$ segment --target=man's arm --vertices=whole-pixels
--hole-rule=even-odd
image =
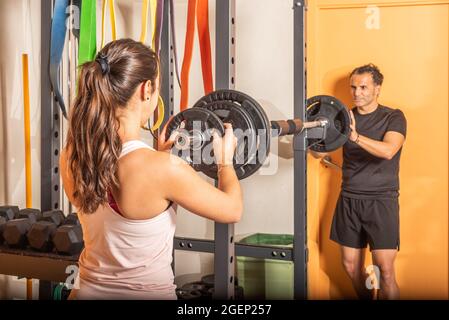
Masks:
[[[388,131],[385,135],[383,140],[381,141],[374,140],[364,136],[358,134],[358,138],[355,141],[359,146],[371,154],[377,157],[384,159],[391,160],[401,148],[405,140],[405,138],[401,133],[392,131]]]
[[[405,140],[406,126],[406,121],[404,115],[400,110],[396,110],[391,117],[386,132],[382,141],[375,140],[359,134],[356,129],[356,123],[354,115],[351,109],[350,113],[351,119],[351,132],[349,138],[349,140],[357,144],[362,148],[374,156],[384,159],[391,160],[401,148]]]

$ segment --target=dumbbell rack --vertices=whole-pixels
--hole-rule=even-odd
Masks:
[[[31,279],[37,279],[55,282],[65,282],[70,273],[66,273],[67,267],[77,265],[79,255],[65,256],[53,253],[43,253],[30,250],[14,249],[0,246],[0,274],[11,275]]]
[[[229,299],[233,297],[234,283],[235,256],[243,256],[290,261],[294,262],[294,299],[307,299],[307,262],[308,258],[307,239],[307,164],[306,160],[307,130],[294,137],[294,247],[280,247],[248,245],[234,242],[234,225],[215,223],[215,240],[174,237],[174,250],[181,250],[214,253],[215,292],[214,299]],[[49,61],[52,7],[53,0],[41,0],[41,7],[41,171],[41,210],[45,211],[59,208],[61,192],[58,162],[61,140],[60,127],[61,115],[52,92],[48,73]],[[52,254],[43,254],[26,251],[0,248],[0,273],[36,279],[40,279],[39,299],[51,298],[52,282],[64,282],[67,277],[66,267],[77,262],[77,257],[64,257]],[[235,0],[216,0],[216,89],[234,89],[235,83]],[[306,100],[305,39],[305,0],[293,1],[294,53],[294,117],[304,120]],[[164,23],[162,35],[161,58],[164,73],[161,95],[166,103],[165,124],[174,109],[173,102],[174,64],[168,10],[171,1],[165,0]]]

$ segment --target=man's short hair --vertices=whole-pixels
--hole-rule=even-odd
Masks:
[[[373,81],[376,85],[382,85],[384,76],[382,74],[377,66],[371,63],[370,64],[364,65],[356,68],[351,72],[350,77],[351,77],[355,74],[359,75],[361,74],[368,73],[372,75]]]

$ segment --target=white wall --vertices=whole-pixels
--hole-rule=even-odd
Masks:
[[[31,114],[33,189],[33,206],[40,208],[40,54],[40,2],[27,0],[0,0],[0,45],[3,49],[0,53],[0,124],[0,203],[6,202],[25,207],[25,189],[23,131],[23,113],[20,54],[27,50],[30,54]],[[293,116],[293,14],[291,0],[237,0],[236,21],[236,89],[248,93],[263,105],[270,119],[281,119]],[[257,232],[272,233],[293,233],[293,160],[273,157],[270,163],[279,165],[276,170],[266,169],[242,181],[245,211],[242,221],[236,225],[236,235],[245,235]],[[213,255],[207,254],[176,252],[176,275],[179,283],[190,281],[193,275],[213,273]],[[118,0],[116,7],[118,37],[130,37],[138,40],[140,35],[141,0]],[[213,238],[214,223],[179,209],[177,235],[198,238]],[[196,35],[190,78],[190,105],[204,95],[203,90],[198,39]],[[175,0],[176,29],[179,67],[182,63],[187,13],[187,0]],[[209,13],[213,61],[215,64],[215,2],[210,0]],[[291,155],[291,145],[287,139],[278,148],[285,158]],[[179,102],[179,88],[175,87],[175,106],[177,111]],[[98,44],[100,41],[100,15],[98,11]],[[272,151],[277,154],[277,141],[272,141]],[[143,133],[144,140],[151,141],[148,133]],[[108,31],[106,41],[112,40]],[[260,173],[273,171],[268,176]],[[0,277],[0,298],[2,293]],[[99,0],[97,9],[102,7]]]

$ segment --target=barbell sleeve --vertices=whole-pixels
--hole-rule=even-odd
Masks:
[[[277,134],[273,134],[276,136],[282,136],[301,133],[300,132],[304,129],[319,127],[324,127],[328,124],[326,120],[320,120],[308,122],[303,122],[299,119],[290,119],[288,120],[277,120],[271,121],[271,129],[277,131]]]

